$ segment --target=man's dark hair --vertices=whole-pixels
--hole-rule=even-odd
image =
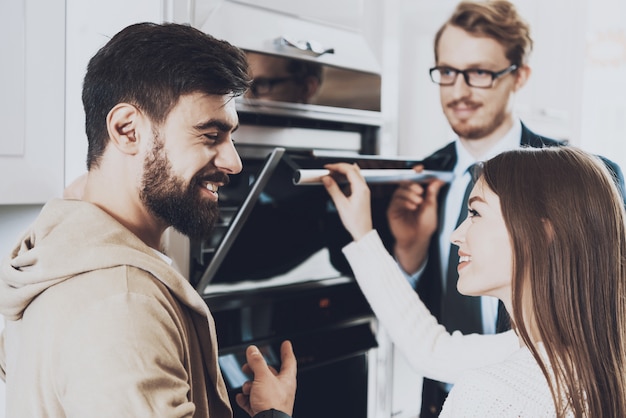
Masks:
[[[287,64],[286,69],[289,74],[295,77],[298,81],[303,82],[309,77],[314,77],[321,83],[323,79],[323,66],[319,62],[315,62],[295,59],[290,59]]]
[[[220,40],[187,25],[168,23],[163,24],[149,23],[138,23],[127,27],[115,35],[89,62],[83,85],[82,99],[86,115],[86,132],[89,143],[87,161],[87,168],[97,167],[108,141],[106,119],[110,110],[118,103],[129,103],[139,108],[157,124],[164,121],[181,96],[197,92],[213,95],[231,95],[235,97],[244,94],[251,84],[246,57],[243,51],[225,41]]]

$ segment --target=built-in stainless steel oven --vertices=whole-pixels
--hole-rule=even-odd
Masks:
[[[341,48],[324,48],[281,34],[278,26],[276,36],[248,43],[241,41],[241,34],[224,33],[224,38],[246,49],[255,81],[250,92],[236,102],[240,125],[233,138],[243,162],[243,172],[232,177],[230,184],[220,190],[221,217],[210,240],[191,241],[171,231],[166,246],[178,269],[187,276],[207,303],[214,316],[218,332],[220,364],[232,398],[247,378],[241,371],[245,348],[252,343],[260,347],[270,363],[278,363],[280,342],[286,339],[292,340],[298,361],[298,387],[294,416],[301,418],[363,418],[386,417],[390,415],[390,346],[355,281],[341,250],[350,240],[323,186],[295,184],[293,175],[301,169],[318,169],[328,162],[341,161],[358,162],[362,167],[407,168],[414,162],[381,158],[379,154],[381,126],[381,75],[371,64],[371,56],[347,60]],[[372,184],[374,222],[384,241],[390,245],[385,213],[394,184]],[[216,36],[229,19],[240,19],[247,6],[225,2],[214,20],[205,23],[202,29]],[[235,418],[248,416],[235,406]],[[267,16],[260,16],[258,22],[276,22]],[[250,8],[250,12],[263,14],[262,10]],[[231,17],[227,6],[234,7]]]

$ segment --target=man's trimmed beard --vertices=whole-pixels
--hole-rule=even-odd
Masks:
[[[469,140],[479,140],[484,138],[493,133],[498,128],[501,126],[506,118],[506,113],[504,109],[498,109],[496,113],[490,116],[490,119],[478,125],[467,124],[466,122],[453,123],[446,113],[446,117],[450,124],[451,129],[461,138]]]
[[[172,166],[165,152],[163,143],[155,133],[154,140],[155,144],[151,154],[147,156],[144,162],[144,171],[140,196],[142,201],[151,213],[157,216],[183,234],[193,239],[205,239],[209,237],[219,217],[218,203],[202,197],[198,187],[203,187],[203,182],[209,180],[222,183],[226,185],[229,180],[228,176],[221,172],[215,172],[208,176],[194,176],[188,185],[181,179],[172,173]]]

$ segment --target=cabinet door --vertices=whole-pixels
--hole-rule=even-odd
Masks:
[[[364,10],[364,0],[343,0],[339,2],[332,0],[317,0],[313,2],[284,0],[237,0],[237,1],[259,7],[295,16],[301,19],[317,21],[350,29],[359,31],[361,28],[361,21]]]
[[[65,0],[12,0],[0,2],[0,14],[3,18],[3,23],[0,27],[0,54],[2,61],[0,80],[0,151],[0,204],[34,204],[43,203],[52,197],[61,195],[63,187],[64,143],[64,88]]]

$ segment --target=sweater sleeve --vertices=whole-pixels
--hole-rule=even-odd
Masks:
[[[348,244],[343,250],[353,270],[356,279],[377,318],[389,334],[393,342],[405,356],[415,371],[429,378],[445,382],[454,383],[463,372],[503,360],[519,349],[519,341],[513,331],[492,335],[464,335],[457,331],[450,335],[430,312],[404,277],[397,264],[385,248],[376,231],[373,230],[358,241]]]

